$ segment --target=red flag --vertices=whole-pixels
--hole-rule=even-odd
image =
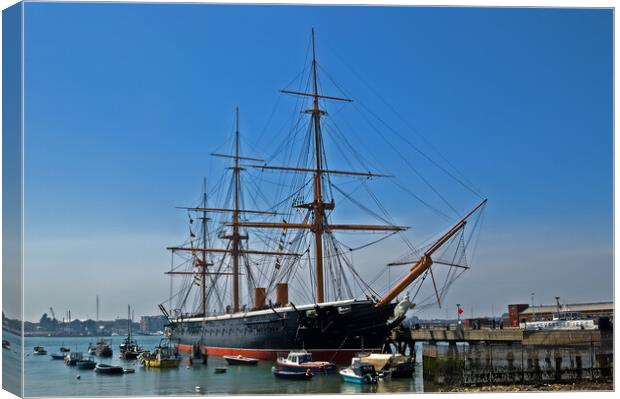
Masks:
[[[457,311],[457,312],[459,315],[463,314],[463,309],[462,309],[459,307]]]

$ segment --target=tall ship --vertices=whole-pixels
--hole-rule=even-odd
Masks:
[[[349,187],[353,184],[366,190],[373,181],[394,176],[366,170],[348,170],[330,167],[328,163],[329,145],[325,132],[341,137],[352,154],[359,153],[340,130],[325,122],[328,106],[346,106],[354,100],[322,93],[320,75],[321,67],[317,62],[313,29],[307,63],[298,90],[281,90],[296,101],[295,118],[280,147],[275,142],[270,149],[278,155],[266,160],[241,152],[238,108],[228,153],[210,154],[227,162],[227,173],[210,188],[206,184],[197,205],[179,208],[188,215],[189,233],[183,243],[168,248],[172,254],[171,269],[165,273],[171,277],[170,298],[159,306],[168,321],[168,333],[180,350],[211,356],[244,356],[272,361],[283,352],[302,350],[310,352],[315,360],[347,363],[358,352],[380,351],[392,329],[402,323],[408,310],[422,302],[418,295],[423,284],[432,284],[433,299],[439,306],[448,286],[468,268],[467,249],[487,200],[480,196],[468,212],[451,217],[447,229],[416,247],[405,234],[408,227],[394,223],[375,195],[361,196]],[[369,260],[355,261],[354,254],[385,242],[392,237],[400,237],[405,249],[400,255],[388,250],[377,250]],[[337,223],[336,201],[345,210],[347,223]],[[355,219],[354,208],[369,215],[361,223],[347,222]],[[436,275],[443,272],[446,277],[442,285]],[[378,272],[378,278],[368,277],[369,272]],[[382,223],[368,224],[369,217]],[[375,267],[375,258],[385,259]],[[344,189],[337,184],[344,178]],[[385,285],[386,269],[390,277]]]

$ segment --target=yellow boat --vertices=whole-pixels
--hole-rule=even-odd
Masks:
[[[143,366],[155,368],[176,368],[180,365],[181,359],[179,355],[177,347],[166,338],[164,338],[151,354],[151,352],[144,352],[140,354],[138,359]]]
[[[145,367],[160,368],[176,368],[178,367],[180,363],[180,359],[145,359],[141,362]]]

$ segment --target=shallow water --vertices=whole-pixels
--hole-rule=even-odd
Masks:
[[[417,368],[413,378],[399,379],[380,383],[374,386],[345,383],[338,374],[326,375],[318,375],[308,381],[291,381],[276,379],[271,373],[272,362],[262,360],[258,366],[228,366],[222,358],[210,357],[206,365],[196,362],[188,369],[184,363],[177,369],[145,369],[135,361],[125,361],[118,358],[119,353],[118,346],[124,337],[106,337],[112,343],[115,357],[95,361],[136,369],[135,374],[117,375],[100,375],[91,370],[80,370],[66,366],[62,360],[52,360],[49,354],[56,353],[61,345],[86,353],[89,342],[95,341],[92,337],[61,338],[57,337],[27,337],[25,341],[25,396],[31,397],[48,396],[67,396],[190,395],[229,394],[369,393],[410,392],[423,392],[421,364]],[[136,336],[138,343],[146,349],[151,349],[159,343],[160,337],[143,336]],[[32,348],[37,345],[43,345],[48,350],[48,356],[32,356]],[[225,365],[229,370],[223,374],[215,374],[214,369]],[[20,339],[14,335],[11,341]],[[196,391],[196,386],[200,387],[200,392]],[[79,373],[81,379],[76,378]]]

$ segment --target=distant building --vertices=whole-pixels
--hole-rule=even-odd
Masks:
[[[142,316],[140,322],[140,328],[142,332],[146,332],[150,333],[159,331],[163,331],[166,323],[164,316]]]
[[[547,320],[552,320],[554,313],[558,313],[558,308],[557,304],[549,305],[530,306],[523,304],[514,304],[508,306],[509,310],[509,319],[512,327],[517,327],[520,321]],[[614,302],[597,302],[595,303],[587,303],[565,304],[561,304],[561,311],[579,312],[585,318],[590,318],[597,319],[601,317],[607,317],[613,322]]]
[[[508,314],[509,326],[512,327],[519,327],[519,322],[521,321],[520,317],[520,313],[527,309],[530,306],[527,304],[510,304],[512,305],[508,305]]]

